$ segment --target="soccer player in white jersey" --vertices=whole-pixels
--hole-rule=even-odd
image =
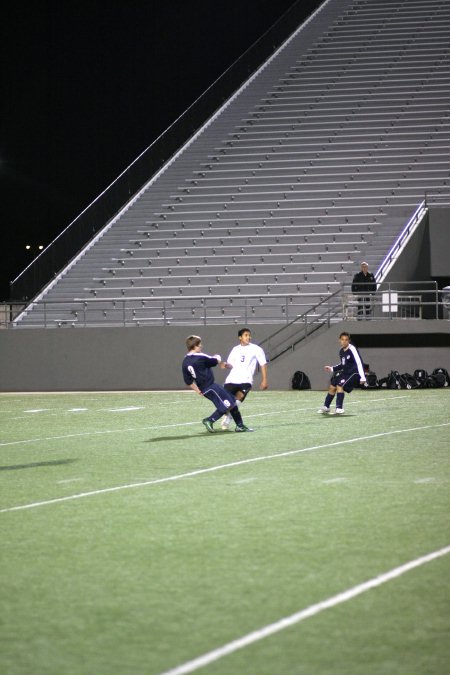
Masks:
[[[238,331],[239,344],[232,349],[226,361],[220,364],[220,368],[226,368],[231,369],[225,381],[224,388],[235,396],[238,404],[243,401],[252,387],[256,367],[259,365],[261,372],[261,378],[260,389],[265,391],[268,387],[267,374],[267,360],[263,349],[259,346],[251,343],[252,334],[249,328],[243,328]],[[231,415],[228,414],[223,417],[221,424],[222,429],[227,430],[231,421]]]
[[[345,393],[349,394],[358,383],[363,384],[366,380],[363,363],[360,355],[356,347],[350,343],[350,335],[346,332],[342,332],[339,337],[341,347],[339,353],[340,362],[333,366],[324,366],[325,370],[333,373],[330,382],[330,386],[323,405],[318,411],[318,413],[325,414],[330,412],[330,406],[336,394],[336,414],[344,414],[343,404]]]

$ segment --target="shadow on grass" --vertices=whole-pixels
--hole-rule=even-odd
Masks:
[[[224,436],[228,434],[231,436],[229,432],[218,430],[211,433],[203,431],[198,433],[192,434],[174,435],[162,436],[151,438],[143,442],[149,443],[179,440],[188,440],[194,438],[209,438]]]
[[[37,468],[47,466],[54,466],[68,464],[72,463],[79,460],[73,459],[66,459],[62,460],[52,460],[39,462],[35,462],[24,464],[20,464],[8,466],[0,466],[0,471],[8,471],[24,469]]]
[[[235,438],[238,434],[232,433],[234,430],[225,431],[217,428],[212,434],[201,430],[199,433],[176,435],[170,435],[154,437],[143,442],[148,443],[157,443],[180,440],[189,440],[195,438],[206,438],[210,439],[214,437],[226,437]],[[283,422],[279,423],[258,425],[258,427],[254,428],[254,432],[263,432],[267,430],[275,428],[294,427],[299,427],[299,421],[294,421],[292,422]],[[349,418],[357,416],[355,413],[346,413],[343,415],[337,415],[332,413],[316,417],[317,421],[321,418],[322,420],[327,419]]]
[[[329,413],[331,414],[326,414],[319,416],[323,419],[332,419],[347,418],[357,416],[355,413],[351,413],[339,414]]]

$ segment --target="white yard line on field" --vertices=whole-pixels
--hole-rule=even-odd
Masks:
[[[115,429],[99,431],[91,431],[72,434],[66,434],[55,436],[33,438],[7,442],[0,442],[0,448],[2,447],[33,443],[38,442],[45,442],[55,440],[63,440],[73,438],[78,438],[92,436],[97,436],[121,433],[131,433],[145,431],[156,431],[156,430],[197,425],[201,424],[197,421],[193,422],[185,422],[181,423],[157,426],[150,426],[126,428]]]
[[[217,465],[184,473],[147,481],[116,486],[57,498],[0,509],[0,513],[29,509],[51,504],[61,503],[93,496],[152,485],[157,485],[202,475],[225,469],[268,460],[291,456],[298,454],[354,443],[365,441],[388,436],[450,426],[450,422],[440,424],[401,429],[347,439],[321,445],[313,446],[286,451],[278,453],[239,460],[225,464]]]
[[[127,407],[117,408],[111,408],[107,410],[110,412],[125,412],[145,409],[145,406],[131,406]]]
[[[399,577],[412,570],[450,553],[450,545],[408,562],[331,597],[254,631],[246,635],[163,673],[162,675],[187,675],[243,648],[293,626],[326,610],[348,601],[368,591]]]
[[[74,438],[90,436],[95,436],[111,434],[136,432],[174,428],[187,426],[200,425],[199,421],[193,422],[184,422],[173,424],[154,426],[148,426],[97,431],[90,431],[73,434],[66,434],[55,436],[33,438],[7,442],[0,442],[0,448],[15,445],[26,444],[43,441],[46,442],[52,440],[62,440],[70,438]],[[287,410],[280,410],[247,415],[248,418],[252,418],[264,416],[265,417],[276,415],[283,415],[293,413],[315,411],[317,410],[317,405],[313,407],[299,408],[294,408]],[[371,399],[371,403],[383,401],[389,401],[406,398],[408,396],[396,396],[378,399]],[[362,402],[355,401],[351,405],[357,405]],[[109,409],[102,409],[103,413]]]

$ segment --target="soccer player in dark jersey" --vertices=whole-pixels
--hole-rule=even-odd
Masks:
[[[211,415],[201,421],[209,432],[214,432],[213,424],[225,414],[230,413],[236,424],[235,432],[249,432],[253,430],[244,424],[234,395],[227,391],[220,385],[215,383],[212,368],[218,365],[221,361],[220,355],[210,356],[202,352],[202,341],[200,336],[191,335],[187,338],[186,343],[188,351],[182,362],[182,370],[184,382],[197,393],[206,397],[212,402],[216,409]]]
[[[333,366],[324,366],[325,370],[333,373],[330,382],[330,386],[323,405],[318,411],[318,413],[325,414],[330,412],[330,406],[336,394],[336,414],[344,414],[343,404],[345,393],[349,394],[358,383],[363,384],[366,380],[363,364],[359,353],[357,349],[350,341],[350,335],[346,332],[342,332],[339,337],[341,347],[339,353],[340,363]]]

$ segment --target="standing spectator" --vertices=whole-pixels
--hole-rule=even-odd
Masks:
[[[377,290],[376,281],[374,275],[368,271],[368,263],[364,261],[360,263],[361,271],[354,275],[351,289],[354,294],[358,295],[358,307],[357,314],[359,320],[363,318],[370,319],[372,312],[372,299],[371,294]]]
[[[345,393],[349,394],[358,383],[363,384],[366,380],[363,363],[359,353],[356,347],[350,343],[350,335],[346,332],[342,332],[339,337],[341,347],[339,353],[340,362],[333,366],[324,366],[325,370],[333,373],[331,378],[328,392],[325,399],[324,404],[317,412],[323,414],[330,412],[330,406],[336,394],[336,414],[344,414],[343,404]]]
[[[185,340],[188,351],[182,362],[182,370],[184,382],[197,393],[206,397],[212,402],[216,409],[210,416],[201,420],[208,432],[214,432],[213,424],[229,411],[236,424],[235,432],[249,432],[253,430],[244,425],[240,412],[237,407],[234,395],[228,392],[220,385],[215,383],[213,374],[211,369],[221,362],[221,355],[210,356],[202,352],[202,340],[200,336],[192,335]]]
[[[263,349],[257,345],[251,343],[252,334],[249,328],[241,328],[238,333],[239,344],[232,348],[226,362],[221,362],[220,367],[231,369],[225,381],[224,388],[235,396],[237,400],[237,405],[244,400],[252,387],[254,375],[258,363],[261,370],[261,378],[260,389],[264,390],[268,388],[267,375],[267,360]],[[231,415],[227,414],[221,422],[221,429],[227,430],[231,421]]]

